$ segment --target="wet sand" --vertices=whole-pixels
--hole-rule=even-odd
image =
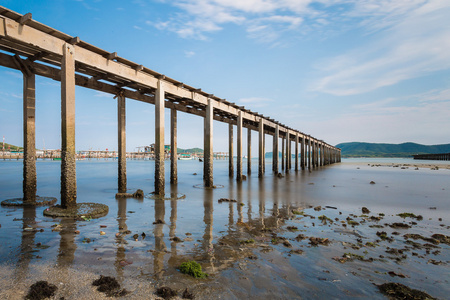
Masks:
[[[213,190],[192,188],[202,177],[191,175],[202,166],[187,163],[176,192],[186,194],[186,199],[169,201],[126,199],[114,199],[114,182],[109,183],[108,168],[114,169],[115,164],[86,164],[79,167],[79,198],[104,203],[110,206],[110,213],[101,219],[78,221],[46,218],[42,214],[43,208],[30,209],[0,208],[0,259],[0,299],[23,299],[31,285],[41,279],[58,286],[53,299],[108,299],[91,284],[101,275],[114,276],[129,293],[122,299],[156,299],[156,289],[164,285],[178,291],[179,298],[186,288],[198,299],[247,299],[257,297],[279,299],[360,298],[385,299],[376,286],[388,282],[398,282],[415,289],[423,290],[434,297],[445,299],[448,294],[448,265],[450,258],[448,239],[450,172],[446,169],[373,167],[368,163],[344,164],[322,168],[312,172],[291,172],[281,179],[267,175],[263,182],[253,177],[241,184],[227,178],[225,168],[216,167],[216,182],[223,184],[224,188]],[[39,167],[48,180],[41,180],[43,196],[54,196],[58,186],[52,183],[53,176],[57,175],[57,165],[44,164]],[[198,261],[209,276],[205,279],[197,279],[179,272],[180,263],[191,260]],[[129,185],[139,188],[151,185],[150,176],[142,177],[141,163],[131,163]],[[3,199],[19,193],[21,185],[5,183],[15,179],[0,177]],[[20,165],[9,164],[1,168],[19,169]],[[237,202],[218,202],[220,198],[233,199]],[[92,174],[93,168],[103,170],[101,174]],[[402,217],[397,215],[405,212],[415,214]],[[363,213],[363,206],[371,211]]]

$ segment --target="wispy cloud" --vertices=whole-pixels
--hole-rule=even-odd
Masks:
[[[392,15],[388,14],[386,19],[380,18],[381,23],[377,25],[373,21],[368,21],[371,29],[379,29],[383,27],[388,27],[374,37],[373,41],[368,44],[340,56],[331,58],[327,61],[322,62],[322,66],[318,66],[322,73],[327,74],[318,80],[313,88],[314,90],[340,96],[359,94],[371,91],[381,87],[392,85],[402,81],[427,75],[433,72],[450,68],[450,22],[448,16],[450,12],[450,2],[437,0],[428,2],[421,6],[417,4],[424,1],[411,1],[410,5],[399,10],[401,12],[409,10],[409,14],[400,16],[395,10]],[[386,7],[380,6],[378,12],[385,13]],[[368,9],[360,10],[360,14],[369,13]]]
[[[185,52],[185,57],[189,58],[195,55],[195,52],[193,51],[185,51],[184,54]]]

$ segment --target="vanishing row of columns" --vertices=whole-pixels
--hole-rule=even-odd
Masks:
[[[76,206],[77,189],[76,180],[75,121],[75,71],[74,46],[65,43],[61,66],[61,207],[68,208]],[[285,131],[277,124],[273,134],[273,159],[272,170],[276,175],[279,171],[279,139],[282,138],[281,165],[281,170],[288,172],[292,167],[292,140],[295,144],[295,156],[294,170],[311,169],[340,161],[340,151],[310,137],[300,137],[299,134],[292,135]],[[23,184],[24,202],[34,202],[36,198],[36,169],[35,160],[36,156],[35,143],[35,75],[30,72],[23,72],[24,76],[24,178]],[[165,182],[164,157],[164,108],[165,98],[164,81],[159,80],[155,95],[155,194],[164,195]],[[120,93],[116,96],[118,112],[118,193],[126,192],[127,188],[126,167],[126,98]],[[213,125],[214,103],[210,98],[205,110],[204,125],[204,164],[203,179],[206,187],[213,187]],[[177,110],[172,108],[170,121],[171,133],[170,140],[171,144],[170,183],[177,183]],[[242,110],[237,114],[237,151],[236,180],[242,180],[243,174],[243,123]],[[266,128],[262,117],[258,125],[259,138],[258,143],[258,176],[263,177],[265,170],[265,132]],[[234,177],[233,136],[233,124],[229,124],[229,175]],[[251,174],[251,129],[247,131],[247,153],[248,157],[247,174]]]

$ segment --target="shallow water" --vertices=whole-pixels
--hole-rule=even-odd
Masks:
[[[269,171],[262,180],[257,178],[257,160],[253,165],[253,174],[240,184],[228,176],[228,161],[220,160],[214,161],[214,183],[224,187],[211,190],[201,188],[203,165],[197,161],[178,161],[179,182],[176,186],[166,185],[166,192],[185,194],[185,199],[160,201],[149,199],[114,199],[117,188],[117,161],[105,160],[77,161],[78,202],[94,202],[109,205],[108,216],[88,221],[52,219],[43,216],[44,207],[32,208],[0,207],[0,265],[10,271],[3,274],[5,282],[38,279],[39,268],[50,267],[66,270],[87,270],[92,276],[105,275],[114,276],[131,291],[130,299],[142,296],[134,281],[143,280],[152,286],[169,285],[181,289],[187,286],[194,290],[198,298],[220,297],[225,299],[246,298],[257,296],[282,299],[299,298],[384,298],[373,284],[396,281],[417,289],[421,289],[436,297],[446,298],[448,294],[448,264],[450,260],[449,245],[441,244],[430,253],[423,249],[408,249],[406,259],[389,258],[386,248],[405,248],[404,233],[417,233],[427,237],[435,233],[448,234],[450,210],[450,170],[423,168],[419,170],[388,167],[372,167],[364,160],[352,161],[320,168],[312,172],[291,170],[284,178],[275,178]],[[22,196],[22,161],[0,161],[0,200]],[[147,194],[153,191],[154,161],[128,160],[127,165],[128,186],[131,192],[139,188]],[[38,182],[37,195],[59,197],[60,162],[38,160],[37,164]],[[207,280],[195,280],[178,272],[177,268],[182,262],[193,259],[198,261],[210,276]],[[401,218],[395,215],[406,211],[424,217],[410,229],[392,229],[384,224],[395,222],[410,222],[415,220]],[[361,247],[357,250],[351,248],[351,244],[374,242],[378,230],[402,233],[393,237],[393,242],[379,241],[377,247]],[[308,240],[298,241],[294,238],[300,233],[306,236],[329,238],[332,245],[315,247],[308,244]],[[344,264],[332,259],[349,252],[375,258],[373,262],[355,260]],[[360,216],[362,206],[368,207],[373,215],[384,213],[385,217],[378,223],[366,221]],[[344,227],[340,224],[351,213],[362,225]],[[285,237],[293,247],[273,243],[275,237]],[[321,215],[340,221],[324,224],[316,218]],[[319,205],[336,207],[317,212],[311,208]],[[237,199],[237,203],[217,202],[221,198]],[[404,274],[406,278],[388,276],[389,271]],[[294,210],[302,210],[311,217],[292,214]],[[289,253],[294,248],[305,251],[301,255]],[[60,295],[75,300],[73,291]],[[60,224],[61,231],[52,231],[52,225]],[[170,163],[166,162],[166,177],[168,182]],[[286,230],[288,225],[298,227],[295,231]],[[383,229],[368,227],[380,223]],[[430,259],[443,263],[438,265],[430,263]],[[157,220],[162,220],[165,224],[152,224]],[[184,242],[172,241],[177,236]],[[240,243],[252,239],[255,243]],[[268,163],[266,170],[272,169]]]

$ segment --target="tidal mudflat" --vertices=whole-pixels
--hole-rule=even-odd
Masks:
[[[102,203],[110,206],[108,215],[98,219],[67,220],[43,217],[45,207],[29,208],[0,207],[0,299],[23,299],[30,291],[30,287],[39,281],[47,281],[46,290],[53,291],[51,299],[106,299],[113,296],[122,299],[147,299],[163,297],[206,299],[245,299],[259,297],[278,299],[362,298],[387,299],[386,288],[409,287],[439,299],[448,299],[449,287],[448,265],[449,261],[450,170],[444,166],[382,164],[365,160],[345,162],[311,171],[291,171],[280,179],[267,172],[263,180],[257,178],[255,161],[253,174],[241,183],[229,178],[227,161],[214,161],[215,190],[199,188],[202,182],[202,164],[197,161],[179,161],[179,182],[177,186],[167,185],[167,192],[186,195],[182,200],[150,200],[153,183],[153,161],[128,161],[127,169],[130,192],[141,188],[146,196],[142,199],[114,199],[117,188],[116,161],[77,161],[78,201]],[[0,200],[22,196],[22,161],[0,161]],[[37,161],[38,195],[59,197],[59,162]],[[196,261],[206,275],[199,279],[181,272],[181,264]]]

